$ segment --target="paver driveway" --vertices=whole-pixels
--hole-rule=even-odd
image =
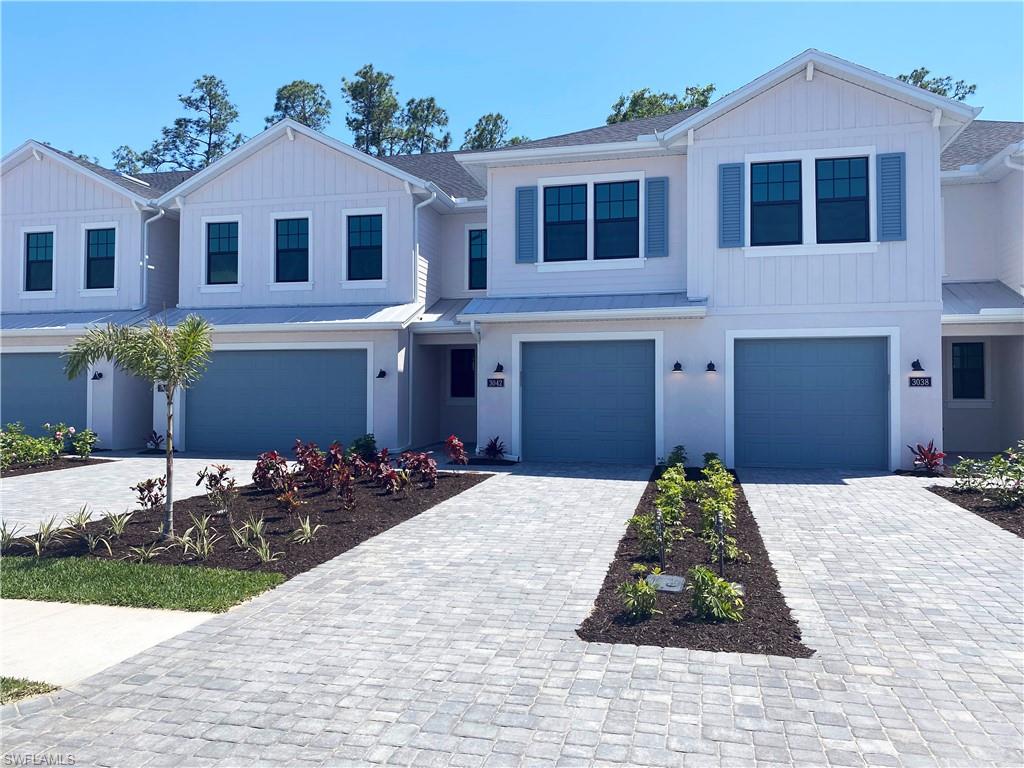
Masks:
[[[622,529],[643,489],[644,471],[528,467],[495,477],[267,594],[54,697],[4,711],[4,750],[74,755],[77,765],[329,764],[474,765],[1018,765],[1021,760],[1020,540],[923,490],[921,481],[898,477],[840,479],[839,474],[748,473],[746,489],[787,596],[817,656],[806,660],[582,643],[572,631],[589,610]]]
[[[96,517],[107,512],[117,513],[136,507],[135,496],[130,487],[145,479],[165,475],[165,459],[156,455],[119,457],[99,454],[98,458],[115,458],[111,462],[0,479],[0,514],[6,522],[20,524],[31,530],[41,521],[56,515],[58,520],[75,513],[86,503]],[[212,463],[228,463],[241,486],[248,482],[255,464],[253,460],[210,458],[184,454],[174,460],[174,497],[180,499],[200,494],[204,491],[195,485],[197,472]]]

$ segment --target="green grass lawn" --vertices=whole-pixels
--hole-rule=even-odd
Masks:
[[[221,612],[284,581],[283,574],[185,566],[171,566],[77,557],[37,560],[32,557],[3,557],[0,597],[6,598],[183,610]]]
[[[22,699],[56,690],[55,686],[19,678],[0,676],[0,704],[8,704]]]

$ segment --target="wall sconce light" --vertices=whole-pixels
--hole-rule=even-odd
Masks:
[[[709,361],[706,367],[706,372],[716,372],[716,367],[713,361]]]
[[[386,373],[384,369],[380,369],[377,374],[375,378],[380,379],[386,378]]]
[[[672,372],[677,373],[683,373],[683,368],[680,362],[676,361],[672,368]]]
[[[502,374],[504,371],[503,365],[499,362],[498,362],[494,370],[495,375],[496,374]]]
[[[91,381],[96,381],[100,380],[104,377],[103,376],[102,372],[97,371],[96,370],[91,377]]]
[[[915,359],[912,363],[911,366],[912,371],[917,372],[923,372],[924,369],[919,359]]]

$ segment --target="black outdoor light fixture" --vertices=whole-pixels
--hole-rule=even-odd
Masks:
[[[95,371],[91,377],[91,380],[95,381],[100,380],[104,377],[103,376],[102,372],[99,371]]]
[[[919,359],[916,359],[912,362],[911,367],[912,371],[917,372],[923,372],[924,368]]]
[[[683,368],[681,363],[677,360],[673,366],[672,371],[675,373],[679,373],[683,372]]]
[[[503,365],[499,362],[498,362],[494,370],[495,375],[496,374],[502,374],[504,371]]]
[[[706,367],[706,371],[710,373],[715,372],[716,372],[716,367],[713,361],[709,361]]]
[[[383,368],[378,371],[378,373],[376,376],[377,379],[381,379],[386,378],[386,372]]]

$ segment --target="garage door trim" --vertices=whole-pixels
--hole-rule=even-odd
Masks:
[[[335,342],[262,342],[240,343],[213,343],[213,353],[224,351],[274,351],[359,349],[366,351],[366,433],[373,433],[373,394],[376,373],[374,355],[374,341],[337,341]],[[174,424],[176,448],[184,451],[188,450],[184,426],[185,422],[185,412],[188,407],[187,399],[188,389],[178,391],[175,403]],[[162,416],[159,421],[165,421],[166,416]],[[165,413],[165,409],[161,408],[161,413]],[[395,371],[389,371],[393,376]],[[198,383],[203,382],[201,377]]]
[[[888,340],[889,406],[889,470],[898,469],[901,461],[900,450],[901,443],[900,436],[900,403],[902,378],[899,367],[900,353],[900,329],[896,327],[857,327],[849,328],[752,329],[726,332],[725,384],[726,388],[726,448],[725,453],[727,465],[733,466],[735,462],[735,385],[734,378],[736,341],[752,339],[811,339],[872,338],[884,338]]]
[[[664,456],[664,400],[663,331],[640,331],[636,332],[592,332],[517,334],[511,337],[513,353],[512,365],[505,365],[506,390],[511,390],[512,428],[514,444],[510,446],[509,454],[517,459],[522,459],[522,389],[520,385],[520,376],[523,344],[533,342],[635,340],[654,341],[654,391],[655,421],[654,454],[656,458]],[[480,364],[480,385],[486,384],[488,366]]]

